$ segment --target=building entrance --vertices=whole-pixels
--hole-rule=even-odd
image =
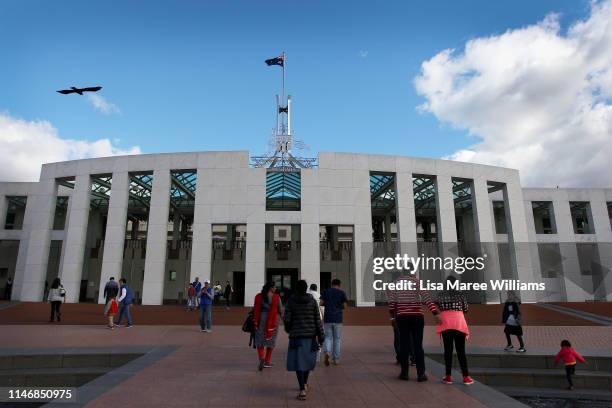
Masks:
[[[298,278],[298,268],[268,268],[267,271],[266,281],[274,284],[283,301],[286,302],[295,288]]]

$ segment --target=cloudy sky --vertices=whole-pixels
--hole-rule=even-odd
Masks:
[[[180,2],[110,1],[104,2],[7,0],[0,3],[0,47],[3,57],[0,67],[0,180],[36,180],[42,162],[122,154],[204,150],[248,150],[253,154],[265,153],[274,118],[274,94],[280,91],[279,67],[266,67],[262,60],[287,51],[287,85],[294,102],[293,124],[296,135],[311,148],[301,154],[315,156],[318,151],[371,152],[452,159],[519,168],[525,186],[612,186],[612,172],[608,163],[612,148],[612,1],[522,1],[508,2],[472,1],[469,8],[459,2],[346,2]],[[54,91],[71,86],[103,86],[103,91],[91,96],[61,95]]]

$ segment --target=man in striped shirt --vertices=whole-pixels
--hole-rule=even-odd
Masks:
[[[389,311],[391,320],[398,328],[400,336],[400,356],[401,372],[399,378],[403,380],[409,380],[409,354],[413,353],[416,361],[418,382],[426,381],[423,342],[424,319],[423,312],[423,306],[425,304],[438,321],[438,311],[428,292],[420,289],[416,274],[410,274],[406,272],[405,276],[400,276],[395,282],[396,286],[404,286],[402,288],[389,291],[388,296]]]

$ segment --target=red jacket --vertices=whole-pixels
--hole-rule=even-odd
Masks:
[[[560,359],[563,359],[565,365],[572,365],[576,364],[576,359],[583,363],[585,362],[585,359],[577,352],[571,347],[562,347],[555,357],[553,365],[556,365]]]

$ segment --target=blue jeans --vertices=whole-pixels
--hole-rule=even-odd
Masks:
[[[211,330],[212,326],[212,305],[210,305],[200,304],[200,325],[202,330]]]
[[[118,318],[116,324],[120,326],[124,313],[127,319],[127,324],[128,326],[132,326],[132,321],[131,314],[130,309],[131,311],[131,304],[126,305],[121,303],[120,305]]]
[[[323,349],[324,352],[331,355],[333,359],[338,360],[340,357],[340,346],[342,327],[342,323],[324,323],[324,327],[325,337]]]

